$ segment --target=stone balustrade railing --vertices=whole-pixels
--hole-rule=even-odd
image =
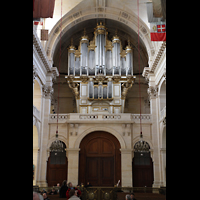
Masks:
[[[86,123],[92,121],[90,120],[97,122],[110,122],[116,120],[119,122],[126,123],[131,123],[136,122],[134,123],[139,123],[140,119],[140,114],[121,113],[115,114],[90,114],[74,113],[71,113],[67,114],[58,114],[58,122],[61,123],[72,123],[74,122],[79,123],[84,122]],[[151,114],[142,114],[141,116],[142,122],[151,122]],[[57,114],[50,114],[49,117],[49,123],[56,123],[57,121]]]

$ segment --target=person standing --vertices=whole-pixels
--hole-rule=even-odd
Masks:
[[[130,196],[131,196],[131,200],[136,200],[134,197],[134,193],[131,193]]]
[[[51,200],[47,197],[47,193],[43,193],[43,196],[44,200]]]
[[[73,189],[71,189],[69,193],[70,198],[68,199],[71,200],[80,200],[79,196],[78,198],[77,195],[77,189],[76,191]]]
[[[70,198],[69,194],[70,190],[75,189],[73,190],[77,190],[77,197],[80,197],[81,193],[81,192],[77,187],[73,187],[72,183],[70,181],[68,184],[68,189],[66,193],[66,196],[68,200]]]
[[[125,197],[125,200],[131,200],[131,197],[128,193]]]
[[[68,189],[67,185],[67,181],[65,180],[64,180],[61,187],[59,192],[60,198],[66,198],[66,193]]]

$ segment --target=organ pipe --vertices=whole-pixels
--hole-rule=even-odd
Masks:
[[[116,31],[111,41],[107,37],[108,32],[106,27],[100,22],[94,30],[94,37],[89,43],[89,39],[86,34],[86,30],[84,28],[84,34],[81,38],[78,50],[76,50],[73,44],[73,39],[71,40],[71,44],[68,50],[68,74],[71,75],[81,76],[82,75],[96,75],[101,74],[110,76],[117,75],[133,75],[133,49],[130,44],[130,39],[128,39],[128,44],[124,51],[121,46],[121,41]]]

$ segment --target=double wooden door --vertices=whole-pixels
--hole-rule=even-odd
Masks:
[[[82,183],[86,184],[88,181],[94,186],[114,186],[121,177],[121,158],[120,145],[117,139],[112,135],[108,133],[98,131],[100,132],[93,132],[86,136],[82,141],[80,145],[79,164],[79,184]]]
[[[87,168],[86,169],[86,173],[87,181],[89,181],[92,185],[105,186],[113,186],[114,182],[114,158],[113,156],[111,157],[87,157],[86,164]]]

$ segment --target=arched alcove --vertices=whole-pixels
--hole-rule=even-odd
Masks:
[[[88,181],[94,186],[112,186],[117,183],[118,180],[121,180],[121,159],[120,144],[117,138],[111,134],[107,132],[100,131],[96,131],[91,133],[84,137],[80,144],[79,163],[79,183],[84,183],[84,186]]]
[[[62,152],[51,151],[47,163],[47,180],[48,186],[56,186],[58,182],[61,185],[64,180],[67,180],[68,162],[68,160],[66,156],[66,146],[64,142],[60,141],[63,145],[63,149]],[[54,141],[50,144],[52,145],[56,142]]]
[[[160,96],[159,94],[160,102],[160,111],[162,111],[162,110],[166,105],[166,86],[165,81],[163,81],[160,89]]]
[[[33,104],[37,109],[39,112],[41,108],[41,100],[42,94],[40,85],[36,79],[34,80],[34,84],[33,99]]]
[[[135,143],[134,148],[134,157],[132,163],[133,187],[152,187],[153,182],[154,178],[153,173],[153,164],[152,159],[150,155],[150,146],[147,141],[140,142],[142,141],[139,141]],[[146,148],[145,149],[147,150],[141,151],[140,145],[141,147],[141,143],[143,143],[143,146],[144,144]]]

